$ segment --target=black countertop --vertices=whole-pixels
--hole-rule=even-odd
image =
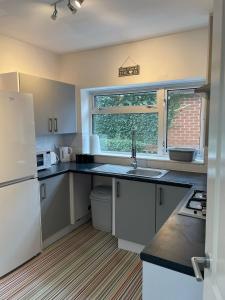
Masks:
[[[97,164],[93,163],[89,164],[78,164],[71,162],[67,163],[60,163],[56,165],[54,165],[50,168],[45,170],[42,170],[38,172],[38,178],[40,181],[45,179],[49,178],[65,173],[70,172],[85,173],[89,173],[94,168],[101,165],[102,164]]]
[[[38,178],[40,181],[61,174],[68,172],[81,173],[103,176],[115,177],[125,179],[142,181],[155,183],[160,184],[165,184],[188,187],[194,187],[200,189],[206,186],[206,175],[204,174],[188,172],[170,171],[165,175],[161,178],[157,179],[153,178],[148,178],[134,175],[130,175],[126,174],[127,169],[132,169],[131,167],[103,164],[92,163],[88,164],[78,164],[74,162],[68,163],[60,163],[53,166],[49,169],[38,172]],[[94,169],[101,166],[103,168],[99,171]]]
[[[148,262],[176,271],[189,275],[194,276],[193,269],[191,263],[191,257],[196,256],[204,256],[205,240],[205,221],[203,220],[185,216],[178,215],[179,208],[186,199],[187,195],[181,202],[176,209],[151,242],[141,253],[141,259]],[[206,174],[193,173],[189,172],[169,171],[166,175],[159,179],[147,178],[126,174],[126,170],[125,167],[92,163],[93,164],[79,164],[72,162],[68,163],[61,163],[50,168],[50,169],[38,172],[38,177],[39,181],[68,172],[71,172],[104,176],[115,177],[125,179],[149,182],[159,184],[163,184],[179,186],[190,187],[190,191],[194,189],[202,190],[206,190]],[[102,166],[100,171],[96,171],[94,168]]]
[[[151,263],[185,274],[192,276],[195,276],[191,262],[191,258],[194,256],[201,257],[205,256],[205,220],[187,216],[179,215],[178,211],[184,202],[189,196],[188,194],[181,202],[170,217],[162,227],[151,242],[141,253],[141,259],[147,262]]]

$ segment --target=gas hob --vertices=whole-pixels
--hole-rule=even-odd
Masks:
[[[178,214],[183,215],[190,216],[195,218],[206,219],[206,212],[207,200],[207,196],[206,192],[202,191],[195,190],[190,197],[184,204],[179,211]]]

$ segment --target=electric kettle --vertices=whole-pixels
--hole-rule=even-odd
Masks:
[[[63,162],[67,162],[71,161],[72,155],[72,148],[70,147],[59,147],[59,151],[60,161]]]
[[[58,163],[59,159],[57,154],[53,151],[50,152],[51,161],[51,165],[54,165]]]

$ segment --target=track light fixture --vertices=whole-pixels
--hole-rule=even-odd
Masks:
[[[68,4],[67,5],[71,12],[74,14],[77,12],[77,9],[72,5],[70,0],[68,0]]]
[[[75,5],[79,8],[80,8],[82,4],[84,1],[85,0],[75,0]]]
[[[58,15],[57,5],[63,2],[68,1],[67,6],[70,11],[74,14],[77,12],[77,8],[80,8],[82,4],[85,1],[83,0],[73,0],[75,5],[75,6],[71,4],[72,0],[54,0],[56,1],[51,4],[54,8],[54,10],[51,16],[52,21],[53,20],[56,20]]]
[[[55,21],[57,18],[58,13],[57,9],[57,5],[55,2],[54,6],[54,10],[52,16],[51,14],[51,19]]]

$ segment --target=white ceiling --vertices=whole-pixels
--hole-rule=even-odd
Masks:
[[[0,0],[0,33],[53,51],[59,53],[63,53],[106,46],[126,42],[148,38],[154,36],[176,32],[206,26],[208,19],[208,15],[212,10],[212,4],[213,0],[85,0],[81,8],[76,15],[72,15],[66,7],[67,0],[59,8],[59,17],[55,22],[50,19],[53,9],[50,5],[55,0]]]

